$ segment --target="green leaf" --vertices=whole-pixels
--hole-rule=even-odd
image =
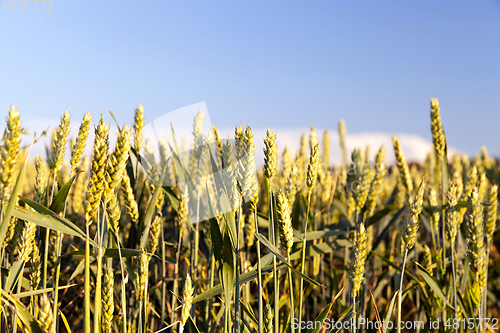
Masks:
[[[225,300],[224,304],[228,307],[230,306],[233,290],[234,280],[234,254],[232,248],[230,237],[227,230],[224,236],[223,262],[222,269],[222,284],[225,295]]]
[[[339,321],[342,323],[342,327],[344,326],[344,323],[349,321],[354,317],[356,313],[354,311],[350,310],[352,308],[348,308],[340,317],[338,320]],[[335,331],[335,333],[341,332],[339,331],[342,330],[342,328],[341,328],[340,328]],[[335,328],[330,331],[330,333],[334,331]]]
[[[245,304],[241,298],[240,300],[240,304],[242,308],[247,316],[253,323],[255,327],[258,327],[258,321],[254,314],[250,304]]]
[[[209,221],[210,225],[210,229],[212,240],[213,253],[219,269],[220,270],[222,266],[223,260],[223,237],[221,232],[219,226],[218,222],[216,218],[210,218]],[[210,215],[213,216],[214,210],[209,196],[208,201],[208,206],[210,211]]]
[[[163,188],[175,212],[178,212],[179,206],[179,202],[180,202],[175,193],[172,187],[168,186],[163,186]]]
[[[62,319],[67,332],[70,333],[72,333],[70,326],[63,312],[61,311],[59,311],[59,316],[60,314]]]
[[[452,309],[454,310],[454,307],[450,304],[439,286],[437,282],[429,273],[423,266],[418,263],[415,263],[417,268],[418,273],[423,277],[425,281],[429,286],[444,303]]]
[[[29,290],[31,289],[30,281],[27,278],[21,277],[21,285],[24,289]],[[1,271],[3,276],[7,276],[10,274],[10,270],[4,267],[1,267]]]
[[[315,322],[318,322],[323,323],[324,320],[327,316],[330,311],[334,301],[332,301],[322,310],[320,314],[316,317]],[[315,325],[314,329],[310,329],[305,333],[317,333],[322,329],[322,325]],[[319,326],[320,327],[317,327],[315,326]]]
[[[148,206],[146,212],[144,219],[144,228],[143,233],[141,239],[141,248],[145,250],[149,236],[149,232],[151,224],[152,219],[156,208],[156,205],[159,194],[163,189],[161,185],[163,181],[164,175],[163,171],[159,181],[159,182],[155,189],[153,196],[151,198]]]
[[[38,212],[34,212],[24,207],[17,207],[14,209],[13,216],[23,220],[29,221],[40,226],[67,234],[75,236],[85,240],[86,236],[84,232],[71,222],[66,219],[56,215],[47,208],[36,203],[24,197],[19,197]],[[97,247],[97,243],[93,240],[89,239],[90,244]]]
[[[369,222],[368,226],[370,226],[377,223],[391,212],[397,207],[397,204],[392,204],[388,206],[387,206],[382,209],[378,211],[373,215],[369,218]]]
[[[124,257],[134,257],[139,256],[139,255],[141,251],[140,250],[132,249],[120,249],[121,251],[121,256]],[[119,252],[117,248],[109,248],[104,251],[103,257],[108,258],[119,258]],[[63,257],[72,256],[84,256],[85,254],[85,250],[78,250],[80,251],[75,251],[62,255]],[[166,261],[171,264],[175,264],[175,260],[171,257],[166,256]],[[93,257],[94,257],[97,255],[93,253],[89,254]]]
[[[12,265],[9,273],[7,279],[5,286],[5,291],[7,292],[11,292],[19,279],[20,275],[21,277],[23,272],[24,266],[24,261],[25,260],[22,259],[15,261]]]
[[[260,240],[263,245],[265,246],[278,258],[286,265],[292,269],[295,273],[299,275],[305,280],[314,285],[320,286],[320,283],[319,283],[303,274],[292,266],[288,262],[280,253],[278,249],[273,245],[263,236],[259,233],[256,233],[256,237]]]
[[[219,285],[213,287],[198,295],[193,299],[193,303],[197,303],[216,296],[222,293],[222,287],[219,283]],[[240,280],[239,284],[240,286],[246,283],[251,281],[256,278],[258,274],[258,270],[254,270],[240,275]],[[273,265],[268,265],[270,266],[263,267],[261,271],[264,274],[273,271]],[[276,267],[277,270],[284,269],[282,268],[288,267],[284,264],[278,264]]]
[[[64,208],[67,197],[69,193],[69,191],[76,177],[77,177],[78,173],[77,173],[59,190],[51,204],[49,208],[53,213],[59,214]],[[78,172],[81,173],[82,171]]]
[[[384,229],[377,237],[377,239],[373,245],[372,249],[377,249],[378,245],[384,240],[386,235],[389,231],[392,226],[397,222],[405,210],[406,209],[406,205],[400,209],[393,217]],[[367,259],[368,260],[370,259],[373,252],[370,252]]]
[[[2,295],[4,297],[13,304],[15,305],[17,313],[19,317],[24,324],[28,332],[35,333],[43,333],[37,321],[31,314],[27,308],[14,297],[10,295],[4,290],[0,288],[0,292]]]
[[[235,216],[233,211],[229,211],[224,215],[226,218],[226,223],[231,243],[230,242],[232,250],[236,253],[237,251],[237,233],[235,220]]]
[[[402,270],[400,266],[395,264],[387,258],[373,251],[372,252],[373,254],[380,258],[389,265],[395,269],[399,272],[403,271]],[[420,283],[420,282],[417,277],[407,270],[405,270],[405,274],[407,275],[413,280],[418,283]]]
[[[49,293],[54,291],[54,288],[44,288],[46,289],[41,289],[33,290],[25,292],[21,292],[21,293],[14,295],[17,296],[15,297],[20,299],[21,298],[28,297],[44,293]],[[72,285],[67,285],[58,287],[58,290],[61,290],[69,288],[75,286],[77,286],[77,284],[70,284]]]
[[[171,126],[171,132],[174,144],[175,150],[170,146],[170,143],[169,145],[172,152],[179,152],[179,148],[176,137],[174,129],[172,123],[170,124]]]
[[[201,333],[200,332],[196,325],[193,321],[190,315],[187,320],[188,323],[191,330],[191,332],[197,333]]]
[[[354,230],[333,230],[323,229],[325,230],[307,232],[306,235],[306,241],[315,240],[332,237],[348,234],[352,232],[354,232]],[[300,237],[295,236],[298,240],[302,240],[304,235],[300,234]]]
[[[449,177],[448,173],[449,167],[448,168],[447,149],[447,144],[445,141],[444,154],[441,158],[441,165],[442,185],[442,192],[446,194],[448,190],[449,182]],[[444,128],[443,131],[443,135],[445,138],[444,133]]]
[[[348,216],[347,211],[345,204],[340,201],[341,200],[335,199],[333,201],[334,207],[338,209],[343,215],[347,217]]]
[[[73,280],[76,276],[80,275],[84,270],[85,266],[85,258],[83,258],[78,264],[77,266],[71,275],[68,281],[69,281]],[[96,260],[96,258],[91,256],[89,258],[89,265],[93,263],[92,262]]]
[[[112,117],[119,131],[121,132],[121,129],[117,120],[115,116],[111,110],[109,108],[108,111]]]
[[[29,155],[33,142],[29,148],[27,153],[23,164],[21,170],[20,170],[14,187],[4,215],[1,220],[0,231],[0,246],[4,243],[5,238],[10,220],[14,213],[14,207],[16,206],[18,194],[22,185],[23,177],[29,158],[28,159]]]
[[[306,247],[306,257],[307,257],[329,253],[341,248],[348,248],[352,247],[352,242],[346,239],[340,239],[329,242],[325,242],[317,244],[316,245],[312,244]],[[297,260],[301,258],[302,251],[299,249],[290,256],[290,260]]]
[[[397,290],[394,294],[390,303],[388,310],[386,314],[385,321],[387,322],[391,321],[391,319],[396,301],[397,297],[398,299],[399,290]],[[384,333],[387,331],[385,330],[384,330]]]

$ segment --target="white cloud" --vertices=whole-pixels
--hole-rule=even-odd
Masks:
[[[350,153],[356,148],[361,148],[364,153],[366,145],[370,145],[370,158],[373,159],[376,153],[382,145],[386,147],[386,163],[393,163],[395,159],[392,147],[392,138],[393,134],[389,133],[371,132],[365,133],[350,133],[346,134],[346,150],[350,161]],[[432,147],[432,142],[420,136],[412,134],[398,134],[403,151],[408,162],[420,162],[424,161],[427,153]],[[309,137],[310,128],[270,128],[271,131],[277,134],[277,142],[280,155],[285,146],[291,151],[295,152],[299,149],[301,137],[304,132]],[[331,163],[336,164],[342,162],[342,154],[340,146],[338,132],[330,130],[330,153]],[[266,129],[253,129],[255,143],[256,159],[258,165],[262,165],[264,160],[263,151],[264,146],[263,141],[266,135]],[[322,149],[322,137],[325,130],[316,128],[320,149]],[[234,129],[220,129],[221,137],[224,132],[225,137],[234,135]],[[461,152],[453,148],[448,148],[449,156]]]

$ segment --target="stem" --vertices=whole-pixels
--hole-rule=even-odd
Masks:
[[[276,257],[273,255],[273,274],[274,296],[274,318],[275,322],[274,325],[276,333],[279,333],[279,281],[278,274]],[[277,234],[275,227],[273,209],[273,198],[269,180],[270,179],[266,178],[266,185],[269,201],[269,233],[268,237],[271,243],[272,244],[277,247],[278,243],[276,238]]]
[[[90,238],[89,223],[87,220],[86,225],[86,231],[85,254],[85,268],[84,291],[84,333],[91,333],[90,307],[90,245],[89,240]]]
[[[139,303],[139,333],[142,333],[143,332],[142,317],[142,304],[144,303],[140,302]]]
[[[455,242],[451,242],[451,246],[452,264],[452,275],[453,281],[454,301],[454,306],[455,310],[454,314],[454,318],[457,318],[457,299],[456,280],[455,261],[455,253],[454,255],[455,249]],[[458,329],[455,329],[455,332],[458,333]]]
[[[235,280],[235,299],[234,304],[235,312],[234,329],[236,333],[239,333],[239,329],[240,313],[239,309],[240,291],[240,284],[239,286],[240,278],[240,237],[241,209],[241,205],[237,212],[238,215],[236,221],[236,229],[237,233],[236,238],[237,236],[236,243],[236,255],[235,259],[236,263],[235,268],[235,272],[236,276]]]
[[[16,333],[17,333],[17,312],[16,310],[14,317],[14,321],[13,332]],[[21,283],[22,275],[17,282],[16,288],[17,288],[16,294],[19,294],[21,290]],[[24,262],[21,269],[21,273],[24,269],[24,264],[25,266]]]
[[[102,217],[102,221],[99,217],[99,209],[97,212],[97,228],[98,251],[96,259],[97,261],[96,284],[95,288],[94,305],[94,333],[98,333],[100,329],[101,325],[101,311],[102,305],[101,301],[102,291],[102,259],[104,254],[103,249],[103,240],[104,232],[106,228],[105,221],[106,223],[106,204],[104,204],[103,212]]]
[[[200,197],[200,191],[197,191],[197,197],[196,224],[194,242],[193,256],[191,265],[192,271],[192,278],[195,295],[196,294],[197,282],[196,284],[197,278],[197,264],[198,260],[199,238],[199,223]],[[196,319],[195,312],[196,308],[194,305],[191,310],[191,316],[194,323],[196,323]]]
[[[43,281],[42,286],[43,284],[43,289],[46,289],[47,287],[47,274],[48,268],[47,270],[48,262],[48,254],[50,231],[52,229],[46,228],[45,230],[46,234],[45,235],[44,254],[44,258],[43,275]]]
[[[50,234],[50,229],[46,227],[46,234],[44,248],[44,257],[43,278],[43,289],[46,289],[47,285],[47,278],[48,254],[49,246],[50,238],[49,240]],[[51,188],[50,200],[47,198],[49,201],[47,202],[52,202],[53,193],[55,188],[56,177],[56,173],[54,172],[53,180]]]
[[[307,209],[306,218],[304,226],[303,238],[302,243],[301,266],[301,273],[304,274],[305,272],[305,260],[306,240],[307,226],[310,208],[310,203],[311,191],[309,191],[307,201]],[[303,322],[302,321],[302,314],[303,292],[303,279],[301,276],[300,280],[299,297],[299,323]],[[298,332],[300,333],[301,331],[301,325],[299,325]]]
[[[176,257],[176,263],[174,269],[173,293],[172,300],[171,318],[171,322],[172,326],[176,321],[175,318],[175,312],[177,300],[178,290],[178,283],[177,278],[179,269],[177,268],[179,267],[180,253],[182,238],[180,234],[179,235],[179,239],[177,252]]]
[[[54,287],[54,298],[53,311],[54,321],[56,325],[56,332],[58,332],[59,325],[58,316],[58,294],[59,284],[61,260],[61,256],[62,238],[61,232],[57,232],[56,248],[57,254],[57,260],[56,273]]]
[[[262,296],[263,292],[262,277],[261,263],[260,244],[260,240],[257,239],[256,243],[257,253],[257,259],[258,281],[258,312],[259,310],[258,317],[258,332],[261,333],[263,329],[263,305]],[[252,204],[254,213],[254,217],[255,227],[256,233],[258,233],[258,222],[257,209],[256,205],[253,201]]]
[[[213,286],[214,283],[215,267],[213,249],[213,247],[211,247],[210,252],[210,259],[209,263],[210,269],[209,267],[210,272],[209,279],[209,288],[210,290]],[[212,307],[212,302],[213,304],[212,298],[209,298],[207,303],[206,314],[206,319],[205,328],[207,332],[209,331],[211,327],[210,328],[212,313],[211,311]]]
[[[290,267],[288,267],[289,288],[290,298],[290,318],[293,319],[294,317],[294,306],[293,287],[292,276],[292,272]],[[290,259],[290,255],[288,252],[287,257],[289,264],[291,264]],[[291,332],[294,333],[294,329],[291,325]]]
[[[128,333],[127,328],[126,304],[126,282],[124,270],[123,259],[121,253],[121,245],[118,236],[118,228],[115,235],[117,244],[121,269],[122,280],[121,285],[121,301],[122,305],[123,325],[123,333]]]
[[[486,318],[487,312],[487,290],[488,272],[488,268],[490,249],[491,245],[489,240],[487,240],[486,257],[486,268],[485,272],[486,276],[486,281],[484,290],[483,295],[483,314]]]
[[[161,241],[162,245],[161,250],[162,262],[161,260],[162,270],[162,292],[161,313],[161,328],[165,327],[164,319],[165,321],[166,301],[166,259],[165,261],[166,251],[164,237],[164,229],[162,224],[161,231]]]
[[[353,333],[356,333],[357,314],[356,311],[356,298],[357,297],[353,296],[353,304],[354,320],[354,325],[352,326],[353,330]]]
[[[443,252],[442,258],[443,264],[443,269],[445,273],[446,271],[446,238],[445,217],[445,211],[444,204],[445,200],[444,181],[444,160],[445,156],[444,156],[439,159],[439,160],[441,164],[441,218],[442,230]]]
[[[94,300],[94,332],[99,332],[101,321],[101,310],[102,302],[101,304],[102,274],[102,265],[103,251],[102,247],[98,247],[97,262],[96,286]]]
[[[402,269],[400,280],[399,292],[398,299],[398,315],[397,328],[397,332],[400,333],[401,331],[400,322],[401,324],[402,298],[402,292],[404,273],[407,256],[408,251],[408,247],[406,245],[405,250],[405,251]]]

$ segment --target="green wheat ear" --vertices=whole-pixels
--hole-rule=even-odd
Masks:
[[[91,173],[90,175],[88,189],[85,202],[85,214],[87,223],[91,223],[92,218],[96,215],[98,206],[105,188],[105,177],[108,148],[108,141],[109,125],[105,125],[103,116],[101,118],[95,130],[94,149],[91,164]]]
[[[69,127],[70,123],[70,113],[66,110],[61,118],[60,124],[58,128],[56,129],[52,146],[52,158],[50,162],[52,168],[55,174],[61,169],[65,154],[68,137],[70,129]]]
[[[139,258],[139,268],[138,291],[138,298],[139,302],[143,302],[145,296],[149,272],[148,267],[149,269],[149,264],[151,257],[152,256],[145,251],[143,249],[140,253]]]
[[[277,163],[278,165],[277,157],[278,151],[276,143],[276,134],[271,133],[268,128],[266,133],[266,137],[264,141],[264,175],[269,181],[273,178],[277,171]]]
[[[181,317],[181,324],[183,327],[186,323],[189,317],[194,297],[194,288],[192,285],[191,278],[189,274],[187,274],[186,277],[183,290],[182,304]]]
[[[142,105],[141,103],[135,111],[133,128],[134,132],[133,136],[134,146],[136,153],[139,154],[141,150],[143,142],[143,132],[145,116],[144,115],[144,109]]]
[[[494,232],[496,228],[497,217],[498,203],[498,186],[493,184],[490,188],[489,199],[489,205],[487,209],[486,220],[486,237],[489,244],[491,244],[493,237]]]
[[[443,127],[441,120],[440,109],[438,99],[431,99],[431,131],[433,139],[433,143],[435,150],[436,155],[439,157],[443,157],[446,144],[446,140]]]
[[[468,198],[468,205],[467,212],[468,210],[467,225],[467,253],[470,263],[474,283],[478,284],[479,291],[481,295],[485,287],[486,261],[486,250],[484,240],[484,231],[483,208],[479,200],[479,193],[477,187],[473,187],[471,194]]]
[[[291,214],[291,207],[288,201],[286,194],[280,189],[276,197],[277,205],[278,222],[279,226],[280,236],[281,243],[288,254],[290,254],[294,241],[293,229],[292,225]]]
[[[453,182],[448,189],[447,197],[446,195],[447,199],[448,206],[446,210],[446,227],[447,237],[453,245],[457,234],[458,226],[458,209],[457,211],[458,199],[457,187]]]
[[[359,227],[355,234],[355,238],[354,249],[352,256],[351,270],[352,282],[352,290],[351,292],[353,297],[357,296],[364,278],[365,264],[366,259],[367,255],[367,237],[365,228],[364,223],[359,223]]]
[[[406,221],[403,234],[403,240],[408,250],[412,249],[415,243],[417,233],[419,226],[418,219],[419,221],[419,216],[422,210],[423,204],[423,198],[425,187],[425,180],[423,179],[420,184],[416,194],[412,202],[411,203],[410,214]]]
[[[104,314],[103,317],[103,333],[110,333],[112,330],[112,324],[114,308],[114,274],[112,266],[108,266],[105,273],[104,280],[104,287],[102,293],[102,301],[103,305],[102,309]]]
[[[254,139],[252,131],[250,126],[247,126],[245,130],[243,130],[240,124],[235,130],[236,148],[236,156],[239,163],[238,172],[238,182],[241,194],[245,199],[251,201],[253,206],[255,206],[258,200],[258,185],[255,166]]]
[[[412,182],[408,166],[403,152],[400,143],[398,136],[394,136],[392,140],[393,140],[393,145],[396,158],[397,167],[401,177],[404,185],[409,194],[413,191],[413,182]]]
[[[314,188],[316,181],[318,172],[319,160],[319,145],[316,143],[311,149],[311,151],[310,158],[307,170],[306,185],[308,189],[308,195],[310,196]]]
[[[139,221],[139,216],[138,207],[133,190],[130,183],[130,179],[126,172],[124,172],[122,180],[122,192],[125,205],[126,209],[133,223],[137,225]]]
[[[113,153],[109,156],[106,167],[105,181],[105,192],[104,196],[106,201],[108,200],[110,196],[113,189],[121,182],[128,158],[131,145],[130,138],[131,140],[131,132],[130,128],[125,124],[118,134],[117,139]]]
[[[83,153],[85,149],[92,117],[88,111],[84,115],[82,122],[79,129],[79,132],[71,150],[71,158],[70,162],[71,168],[71,174],[74,174],[82,159]]]
[[[40,310],[39,315],[39,321],[44,332],[49,333],[55,333],[55,328],[54,318],[51,305],[48,297],[46,294],[42,294],[39,298],[39,306]]]
[[[10,198],[8,194],[12,185],[17,158],[19,153],[21,126],[20,115],[16,107],[13,104],[10,108],[6,124],[6,130],[3,136],[3,144],[0,148],[0,202],[6,201]]]
[[[269,303],[266,303],[265,321],[264,330],[265,333],[272,333],[273,331],[273,310]]]

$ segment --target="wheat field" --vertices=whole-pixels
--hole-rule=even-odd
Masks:
[[[500,326],[500,268],[497,220],[499,164],[483,147],[476,157],[449,155],[437,98],[430,102],[430,128],[434,144],[424,163],[407,163],[397,135],[393,139],[393,147],[360,147],[351,152],[346,150],[344,121],[338,122],[339,147],[330,147],[330,132],[303,134],[298,152],[276,146],[276,134],[268,131],[265,138],[254,138],[251,126],[236,125],[233,139],[222,140],[216,127],[203,134],[203,112],[193,119],[193,143],[190,150],[180,149],[172,126],[172,140],[153,142],[144,139],[145,111],[140,105],[129,125],[120,125],[114,120],[106,124],[104,115],[94,121],[89,113],[75,121],[66,110],[53,134],[45,156],[30,157],[30,150],[41,138],[27,136],[17,107],[10,107],[0,150],[0,240],[1,248],[0,323],[2,332],[141,332],[402,332],[496,332]],[[264,165],[255,161],[255,140],[264,140]],[[330,158],[331,148],[342,152],[343,162],[334,166]],[[394,154],[396,165],[386,165],[386,154]],[[79,128],[77,138],[69,138],[70,126]],[[376,158],[370,161],[370,149],[377,149]],[[110,136],[116,136],[114,145],[110,146]],[[87,140],[93,130],[94,141]],[[84,153],[91,146],[91,155]]]

